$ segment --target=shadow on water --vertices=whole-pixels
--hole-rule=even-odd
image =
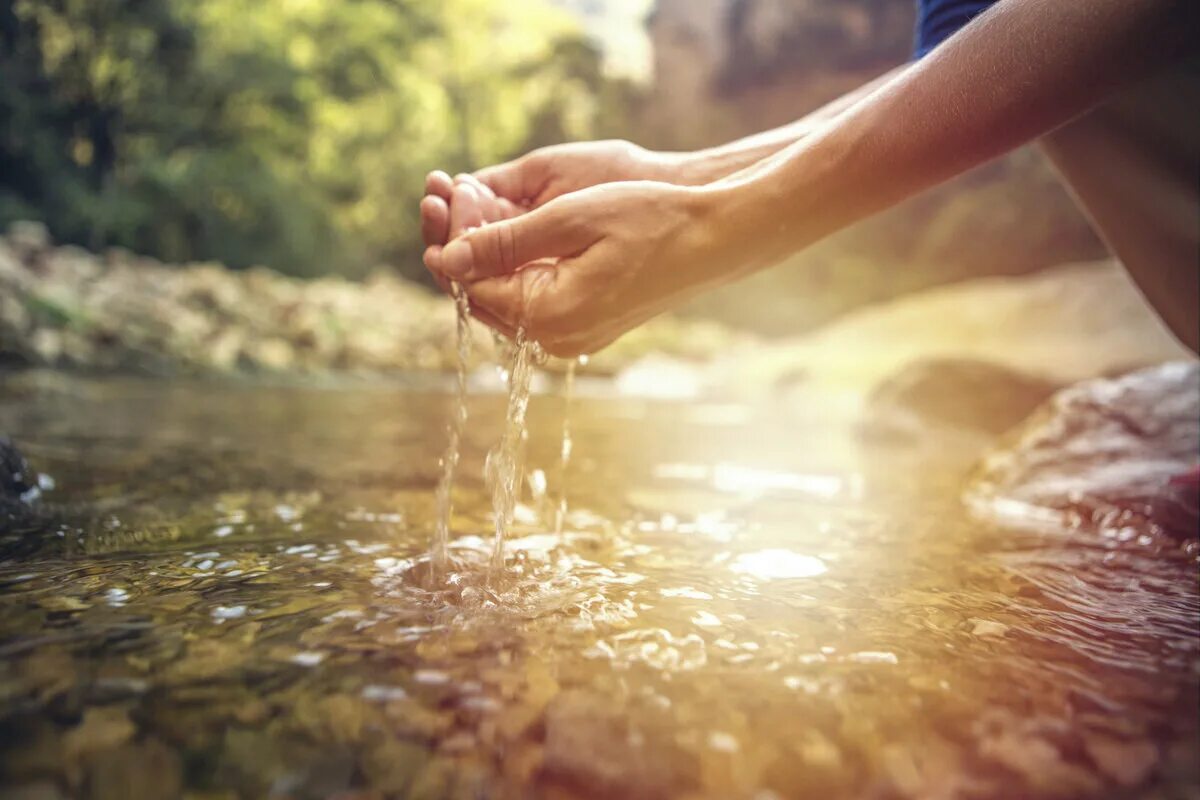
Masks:
[[[1200,620],[1195,551],[1155,537],[1033,537],[980,528],[960,512],[956,488],[972,452],[951,444],[916,451],[863,446],[844,430],[791,409],[576,398],[569,503],[562,538],[554,534],[562,404],[554,397],[533,398],[527,464],[552,476],[547,491],[518,505],[503,576],[487,579],[493,524],[482,464],[503,423],[503,397],[473,396],[454,496],[450,570],[445,581],[430,583],[428,555],[448,403],[444,394],[400,388],[308,389],[51,378],[26,374],[0,388],[0,430],[13,433],[35,467],[53,478],[39,513],[4,533],[0,566],[0,771],[5,785],[56,797],[500,798],[1196,797],[1200,773],[1196,710]]]

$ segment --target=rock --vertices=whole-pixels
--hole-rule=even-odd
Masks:
[[[51,244],[49,233],[45,225],[39,222],[31,221],[14,221],[8,228],[7,237],[9,244],[22,260],[29,262],[36,258],[49,248]]]
[[[0,560],[24,557],[42,547],[52,535],[48,533],[52,519],[46,513],[41,503],[36,502],[41,496],[43,486],[38,474],[33,470],[20,452],[8,438],[0,435]],[[55,542],[62,543],[57,537],[53,537]]]
[[[917,439],[925,435],[930,427],[946,427],[995,434],[1008,430],[1026,417],[1060,387],[1051,381],[987,361],[963,358],[932,358],[915,361],[887,378],[870,393],[859,426],[859,432],[876,439]]]
[[[21,261],[19,254],[10,243],[4,240],[0,240],[0,286],[7,286],[14,290],[28,291],[37,279]]]
[[[655,752],[631,730],[622,710],[603,698],[578,690],[558,694],[547,708],[545,721],[546,733],[543,770],[552,780],[582,790],[590,796],[628,798],[632,800],[673,796],[695,778],[697,770],[684,768],[681,752]]]
[[[69,763],[106,751],[111,750],[127,742],[136,732],[136,728],[130,719],[126,710],[119,706],[90,708],[86,711],[80,724],[65,735],[63,740],[64,756]]]
[[[1132,741],[1093,732],[1084,733],[1084,742],[1086,751],[1101,772],[1123,787],[1132,787],[1143,783],[1160,761],[1158,749],[1153,742],[1142,740]]]
[[[30,344],[33,351],[42,364],[53,365],[60,360],[63,349],[63,335],[59,330],[47,328],[40,328],[34,331],[30,339]]]
[[[37,476],[23,456],[9,438],[0,435],[0,498],[15,499],[21,499],[38,486]]]
[[[343,694],[337,694],[314,699],[306,697],[297,703],[294,713],[294,720],[297,727],[316,741],[335,742],[341,744],[360,743],[372,717],[372,711],[367,704],[358,698]]]
[[[183,784],[182,761],[175,751],[160,741],[152,739],[144,743],[125,745],[96,759],[91,769],[88,796],[94,800],[173,800],[182,796]]]
[[[157,374],[251,372],[276,374],[342,372],[365,374],[454,370],[457,360],[452,301],[387,271],[376,271],[360,282],[332,275],[307,282],[262,268],[234,271],[214,263],[167,265],[115,248],[100,257],[75,246],[54,247],[36,229],[19,227],[14,237],[0,237],[0,362]],[[602,353],[589,372],[608,374],[653,351],[704,361],[742,337],[734,337],[720,324],[663,316],[629,334]],[[471,367],[493,358],[494,350],[475,324]]]
[[[1024,527],[1080,527],[1103,531],[1146,529],[1196,537],[1200,518],[1195,487],[1172,485],[1172,479],[1200,463],[1200,363],[1178,362],[1131,373],[1119,378],[1089,381],[1059,392],[978,466],[964,497],[969,507],[983,518]]]
[[[371,785],[389,796],[402,794],[420,773],[422,768],[431,758],[428,749],[418,744],[389,737],[380,741],[363,755],[362,768]]]
[[[292,348],[287,342],[281,339],[272,337],[258,341],[250,350],[249,357],[252,363],[260,369],[273,372],[284,372],[293,366],[295,360]]]
[[[56,784],[50,781],[39,781],[32,783],[7,787],[0,787],[0,800],[65,800],[65,796]]]
[[[857,420],[872,390],[913,363],[950,359],[979,361],[1061,385],[1193,356],[1173,338],[1118,264],[1109,261],[1061,266],[1028,276],[981,278],[913,293],[892,301],[859,309],[806,336],[773,344],[732,350],[712,367],[712,383],[736,394],[779,391],[791,376],[804,376],[798,392],[811,385],[838,394],[838,410]]]
[[[1001,638],[1006,637],[1009,627],[1003,623],[997,621],[978,618],[972,618],[967,621],[972,625],[971,632],[972,635],[983,638]]]

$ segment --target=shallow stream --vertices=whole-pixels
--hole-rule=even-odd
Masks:
[[[454,488],[448,581],[431,582],[428,562],[453,386],[390,385],[326,388],[87,379],[28,373],[0,377],[0,425],[47,478],[39,512],[15,515],[0,539],[0,797],[156,798],[789,798],[1200,797],[1200,736],[1197,725],[1200,602],[1195,549],[1126,530],[1106,537],[1017,535],[970,523],[959,510],[957,490],[975,449],[948,441],[916,450],[867,444],[810,409],[694,402],[682,404],[616,398],[584,373],[571,406],[569,474],[560,475],[564,403],[552,392],[531,399],[525,467],[542,471],[515,510],[502,579],[486,580],[494,526],[483,461],[504,427],[504,394],[472,394]],[[570,486],[562,538],[555,533],[562,480]]]

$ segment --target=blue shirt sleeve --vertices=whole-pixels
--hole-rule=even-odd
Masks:
[[[998,0],[918,0],[918,7],[915,43],[915,56],[920,59],[996,2]]]

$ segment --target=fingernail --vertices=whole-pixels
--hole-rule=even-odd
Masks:
[[[469,244],[461,240],[456,240],[447,245],[442,252],[442,271],[447,275],[454,278],[462,278],[470,271],[472,258]]]

